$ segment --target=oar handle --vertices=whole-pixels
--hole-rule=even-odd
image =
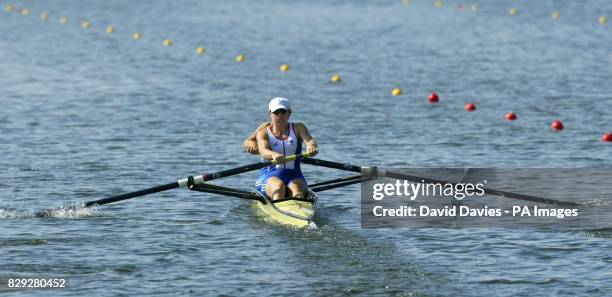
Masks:
[[[285,162],[294,161],[299,158],[307,158],[311,156],[311,154],[307,152],[306,153],[298,154],[285,157]],[[275,160],[271,160],[270,163],[273,165],[277,165],[277,163]]]

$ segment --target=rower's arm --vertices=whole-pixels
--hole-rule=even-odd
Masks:
[[[281,154],[268,148],[270,147],[269,142],[267,131],[262,129],[256,135],[258,150],[263,158],[267,160],[275,160],[279,164],[284,163],[284,156]]]
[[[262,122],[251,135],[244,140],[243,144],[243,148],[248,152],[252,154],[259,154],[257,140],[257,134],[260,130],[264,130],[269,124],[268,122]]]
[[[301,123],[294,123],[294,128],[299,137],[307,146],[307,151],[311,156],[315,156],[318,152],[318,145],[315,139],[313,138],[305,124]]]

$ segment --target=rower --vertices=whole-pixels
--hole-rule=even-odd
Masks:
[[[300,169],[300,160],[286,162],[284,158],[291,155],[300,154],[302,150],[302,143],[306,143],[308,152],[312,157],[318,153],[318,145],[307,129],[305,124],[288,122],[292,112],[288,98],[275,97],[269,102],[268,111],[270,122],[261,124],[258,128],[243,144],[248,153],[255,153],[259,152],[264,160],[274,160],[278,164],[262,168],[256,182],[255,186],[258,191],[272,200],[288,197],[297,198],[304,198],[304,192],[306,188],[306,181]],[[253,148],[253,135],[257,146]]]

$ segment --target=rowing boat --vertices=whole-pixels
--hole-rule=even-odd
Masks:
[[[293,198],[289,197],[281,199],[273,200],[259,192],[261,199],[254,202],[257,208],[263,216],[281,224],[297,227],[305,227],[314,224],[313,220],[316,210],[316,203],[319,196],[313,191],[308,188],[306,198]]]

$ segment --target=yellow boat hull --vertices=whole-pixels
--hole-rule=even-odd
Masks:
[[[264,196],[266,204],[257,200],[256,204],[258,209],[265,218],[281,224],[296,227],[305,227],[310,225],[313,221],[316,209],[316,204],[318,196],[314,192],[309,190],[307,200],[309,201],[292,200],[294,199],[282,200],[277,202],[273,202],[268,198]]]

